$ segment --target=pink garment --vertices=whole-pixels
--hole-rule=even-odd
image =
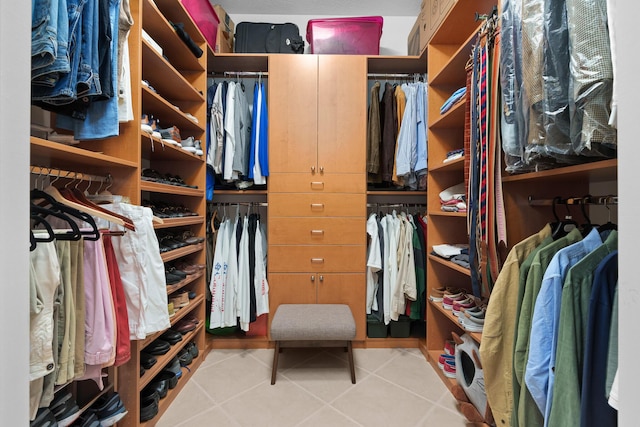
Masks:
[[[116,327],[113,303],[104,249],[102,241],[85,241],[84,262],[85,310],[85,360],[86,370],[85,374],[81,379],[93,379],[101,388],[102,384],[101,367],[113,364],[115,357],[115,341]]]

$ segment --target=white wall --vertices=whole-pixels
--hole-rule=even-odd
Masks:
[[[392,16],[388,17],[383,17],[383,26],[382,37],[380,43],[380,55],[407,55],[407,41],[408,35],[415,22],[416,17],[403,17]],[[307,24],[310,19],[333,18],[343,16],[319,16],[297,15],[256,15],[228,14],[235,24],[245,21],[250,22],[284,23],[288,22],[296,24],[300,30],[300,34],[306,41],[306,34]],[[306,44],[305,53],[309,53],[309,47],[307,42]]]

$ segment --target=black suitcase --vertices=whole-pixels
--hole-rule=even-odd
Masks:
[[[291,53],[300,54],[304,53],[304,41],[299,32],[297,25],[292,23],[277,24],[267,23],[241,22],[236,26],[235,33],[235,39],[234,52],[239,53]]]

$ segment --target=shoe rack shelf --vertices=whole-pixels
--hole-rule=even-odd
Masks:
[[[198,156],[170,143],[165,142],[158,138],[157,138],[144,134],[141,136],[142,144],[142,157],[150,159],[154,161],[179,162],[188,164],[191,161],[196,163],[203,160],[203,156]]]
[[[163,224],[154,224],[154,229],[162,229],[169,228],[182,227],[191,225],[195,225],[204,224],[205,218],[200,216],[189,216],[191,217],[169,218],[163,218]]]
[[[186,256],[191,254],[200,252],[204,250],[204,243],[190,245],[170,251],[161,254],[161,257],[164,263],[169,262]]]
[[[451,8],[448,14],[429,42],[427,48],[429,57],[428,66],[428,156],[429,160],[428,183],[428,226],[427,249],[430,253],[434,245],[444,244],[468,243],[466,214],[440,211],[439,193],[448,187],[464,182],[464,157],[445,163],[447,152],[464,148],[464,121],[466,102],[460,102],[444,114],[440,115],[440,107],[455,90],[466,85],[466,74],[465,65],[470,56],[471,50],[480,22],[475,22],[475,14],[490,11],[494,3],[487,0],[474,1],[468,0],[458,0]],[[455,379],[448,378],[438,366],[438,359],[444,348],[445,341],[451,338],[451,332],[462,333],[466,332],[453,313],[443,308],[441,303],[427,302],[427,331],[426,348],[422,350],[449,389],[455,384]],[[471,291],[470,271],[448,260],[429,254],[427,258],[427,296],[435,287],[450,286]],[[481,334],[468,332],[477,343],[481,341]]]
[[[160,193],[184,196],[199,197],[204,197],[204,190],[185,187],[180,186],[176,186],[154,182],[141,180],[141,190],[156,193]]]
[[[183,139],[187,136],[205,132],[205,119],[198,119],[198,123],[189,118],[182,110],[185,104],[194,104],[191,100],[187,103],[182,103],[177,100],[170,102],[156,93],[145,87],[142,87],[142,98],[145,109],[153,114],[160,122],[160,128],[166,128],[174,125],[179,128]],[[168,78],[166,76],[161,78]],[[151,82],[154,80],[148,80]]]
[[[199,271],[199,272],[189,275],[186,278],[179,282],[175,284],[171,285],[167,285],[167,294],[171,294],[181,289],[185,286],[200,278],[200,277],[204,275],[204,271]]]

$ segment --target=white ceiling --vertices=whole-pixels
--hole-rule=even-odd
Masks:
[[[421,0],[216,0],[233,19],[233,15],[238,14],[292,15],[311,15],[320,18],[326,16],[418,16],[420,9]]]

